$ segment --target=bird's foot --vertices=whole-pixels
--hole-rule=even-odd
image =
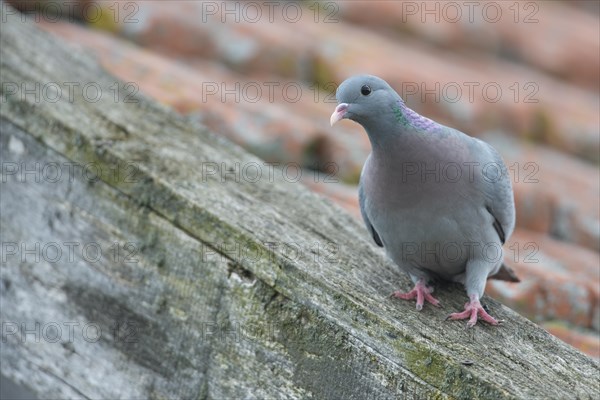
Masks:
[[[439,301],[431,295],[433,288],[427,286],[423,281],[419,280],[411,291],[407,293],[403,293],[399,291],[393,292],[390,296],[401,299],[408,300],[416,298],[416,309],[420,311],[423,307],[424,301],[426,301],[437,307],[441,306]]]
[[[465,304],[465,309],[463,312],[455,313],[450,314],[446,319],[457,320],[470,319],[467,323],[467,327],[471,327],[475,326],[478,320],[478,316],[482,320],[492,325],[497,325],[500,323],[488,314],[481,304],[476,294],[470,296],[470,301]]]

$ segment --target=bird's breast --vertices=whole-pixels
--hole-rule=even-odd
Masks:
[[[464,245],[478,239],[480,227],[488,222],[481,206],[482,196],[467,179],[460,177],[445,164],[445,160],[433,162],[429,157],[418,155],[418,157],[407,157],[403,160],[395,159],[379,160],[371,155],[365,164],[361,181],[365,195],[365,209],[371,223],[380,236],[389,255],[400,265],[405,260],[407,252],[416,257],[413,263],[439,273],[455,275],[464,271],[467,253]],[[442,257],[444,252],[459,252],[455,258]],[[423,252],[432,256],[423,258]]]

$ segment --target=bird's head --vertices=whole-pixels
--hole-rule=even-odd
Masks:
[[[371,75],[357,75],[347,79],[337,88],[336,97],[338,104],[330,119],[331,126],[342,119],[350,119],[360,124],[367,129],[369,125],[375,123],[383,116],[391,112],[401,99],[399,95],[382,79]]]

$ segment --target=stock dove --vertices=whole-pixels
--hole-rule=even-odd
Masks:
[[[480,304],[488,277],[514,281],[519,281],[513,271],[502,263],[503,255],[502,246],[512,233],[515,225],[515,211],[512,187],[506,167],[497,151],[487,143],[422,116],[407,107],[402,98],[382,79],[369,75],[360,75],[349,78],[340,85],[336,93],[338,104],[330,118],[331,126],[342,119],[350,119],[362,125],[370,140],[372,151],[365,163],[360,177],[359,194],[360,210],[367,228],[374,240],[400,268],[410,276],[415,285],[409,293],[394,292],[392,296],[402,299],[416,299],[416,310],[421,310],[425,301],[439,307],[439,301],[432,296],[434,280],[441,279],[463,283],[469,299],[463,312],[449,314],[448,319],[469,319],[467,325],[472,328],[479,319],[493,325],[499,324]]]

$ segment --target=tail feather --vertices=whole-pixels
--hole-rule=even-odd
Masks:
[[[493,275],[488,277],[488,279],[505,280],[503,281],[514,282],[520,282],[520,280],[512,268],[503,263],[497,273]]]

